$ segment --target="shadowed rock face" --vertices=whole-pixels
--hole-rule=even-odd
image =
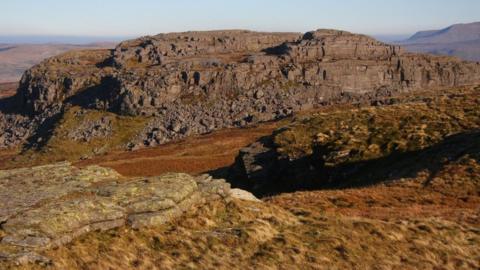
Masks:
[[[105,230],[126,225],[135,228],[160,225],[180,215],[191,207],[207,200],[230,197],[229,185],[224,180],[213,180],[208,175],[195,178],[186,174],[167,174],[162,176],[149,178],[127,179],[112,170],[95,166],[79,169],[65,163],[5,171],[0,171],[0,221],[2,225],[0,231],[0,259],[14,259],[20,262],[47,260],[38,256],[35,252],[67,243],[76,237],[94,230]],[[245,199],[256,200],[252,195],[244,191],[230,196]]]
[[[369,99],[402,91],[412,91],[425,88],[448,87],[480,83],[480,64],[464,62],[454,58],[404,53],[400,47],[384,44],[366,36],[331,30],[319,30],[302,35],[293,33],[261,33],[246,31],[224,31],[173,33],[141,38],[120,43],[114,51],[101,50],[71,53],[50,59],[26,72],[22,78],[17,97],[23,111],[34,115],[68,103],[90,108],[109,110],[120,114],[155,116],[143,131],[132,140],[131,147],[156,145],[194,134],[201,134],[223,128],[240,127],[259,122],[280,119],[295,112],[334,102],[351,101],[361,97]]]

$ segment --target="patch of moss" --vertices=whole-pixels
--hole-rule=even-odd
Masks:
[[[290,81],[290,80],[285,83],[281,85],[281,89],[285,91],[295,88],[297,88],[301,86],[302,84],[298,82],[294,81]]]

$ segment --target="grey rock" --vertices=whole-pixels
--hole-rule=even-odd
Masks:
[[[231,189],[230,194],[231,197],[242,200],[248,201],[259,202],[263,202],[260,200],[251,193],[247,191],[240,189]]]
[[[68,137],[73,140],[78,141],[88,142],[96,138],[105,138],[111,135],[113,131],[112,122],[110,118],[106,117],[102,117],[100,120],[94,121],[86,119],[77,127],[68,134]]]
[[[67,104],[79,105],[84,107],[111,111],[122,115],[152,116],[152,120],[145,129],[131,141],[129,148],[156,145],[183,138],[190,135],[206,133],[223,128],[242,127],[289,116],[301,110],[307,110],[325,105],[344,102],[356,103],[365,102],[369,103],[383,97],[406,91],[417,91],[428,88],[455,87],[480,83],[480,64],[462,61],[455,58],[406,53],[401,47],[382,43],[369,37],[336,30],[317,30],[301,35],[297,33],[261,33],[246,31],[220,31],[175,33],[150,36],[123,42],[112,51],[85,51],[69,53],[49,59],[27,71],[22,78],[17,96],[18,108],[22,108],[22,113],[30,115],[24,123],[36,119],[31,127],[11,120],[17,116],[1,116],[0,122],[7,126],[3,146],[8,147],[23,141],[44,122],[37,117],[41,114],[51,115]],[[92,134],[73,134],[73,137],[81,139],[109,134],[102,128]],[[152,130],[160,130],[153,135]]]

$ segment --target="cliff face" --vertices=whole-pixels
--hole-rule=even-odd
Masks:
[[[294,112],[341,100],[350,100],[363,96],[366,100],[395,92],[437,87],[450,87],[480,83],[480,64],[461,61],[455,58],[404,53],[400,47],[384,44],[366,36],[331,30],[319,30],[301,35],[293,33],[262,33],[243,31],[192,32],[165,34],[123,42],[114,51],[102,50],[70,53],[50,59],[24,73],[17,95],[20,106],[26,113],[36,115],[67,103],[89,108],[104,109],[127,115],[146,115],[155,117],[140,135],[132,141],[132,145],[154,145],[192,134],[199,134],[226,127],[244,126],[256,122],[279,119]]]
[[[127,114],[152,114],[165,104],[182,97],[206,95],[210,98],[241,94],[253,89],[304,88],[315,88],[319,97],[343,91],[357,93],[371,92],[383,88],[395,90],[408,90],[429,87],[456,86],[480,82],[480,65],[462,62],[452,58],[425,56],[404,53],[399,47],[387,45],[365,36],[331,30],[319,30],[307,33],[301,37],[297,34],[260,33],[243,31],[193,32],[174,34],[165,34],[123,42],[113,52],[105,51],[74,53],[51,59],[28,71],[23,77],[20,92],[25,106],[33,113],[38,113],[54,103],[62,102],[71,97],[79,96],[88,90],[98,90],[95,98],[102,102],[103,106]],[[83,102],[94,103],[91,99]]]

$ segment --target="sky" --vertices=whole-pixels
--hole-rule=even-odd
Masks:
[[[0,36],[54,36],[58,37],[65,36],[91,37],[93,39],[131,37],[161,33],[194,30],[235,29],[246,29],[262,31],[289,31],[302,32],[322,28],[331,28],[372,35],[403,35],[412,34],[418,30],[439,29],[457,23],[480,21],[480,0],[315,0],[160,0],[14,0],[1,0]]]

